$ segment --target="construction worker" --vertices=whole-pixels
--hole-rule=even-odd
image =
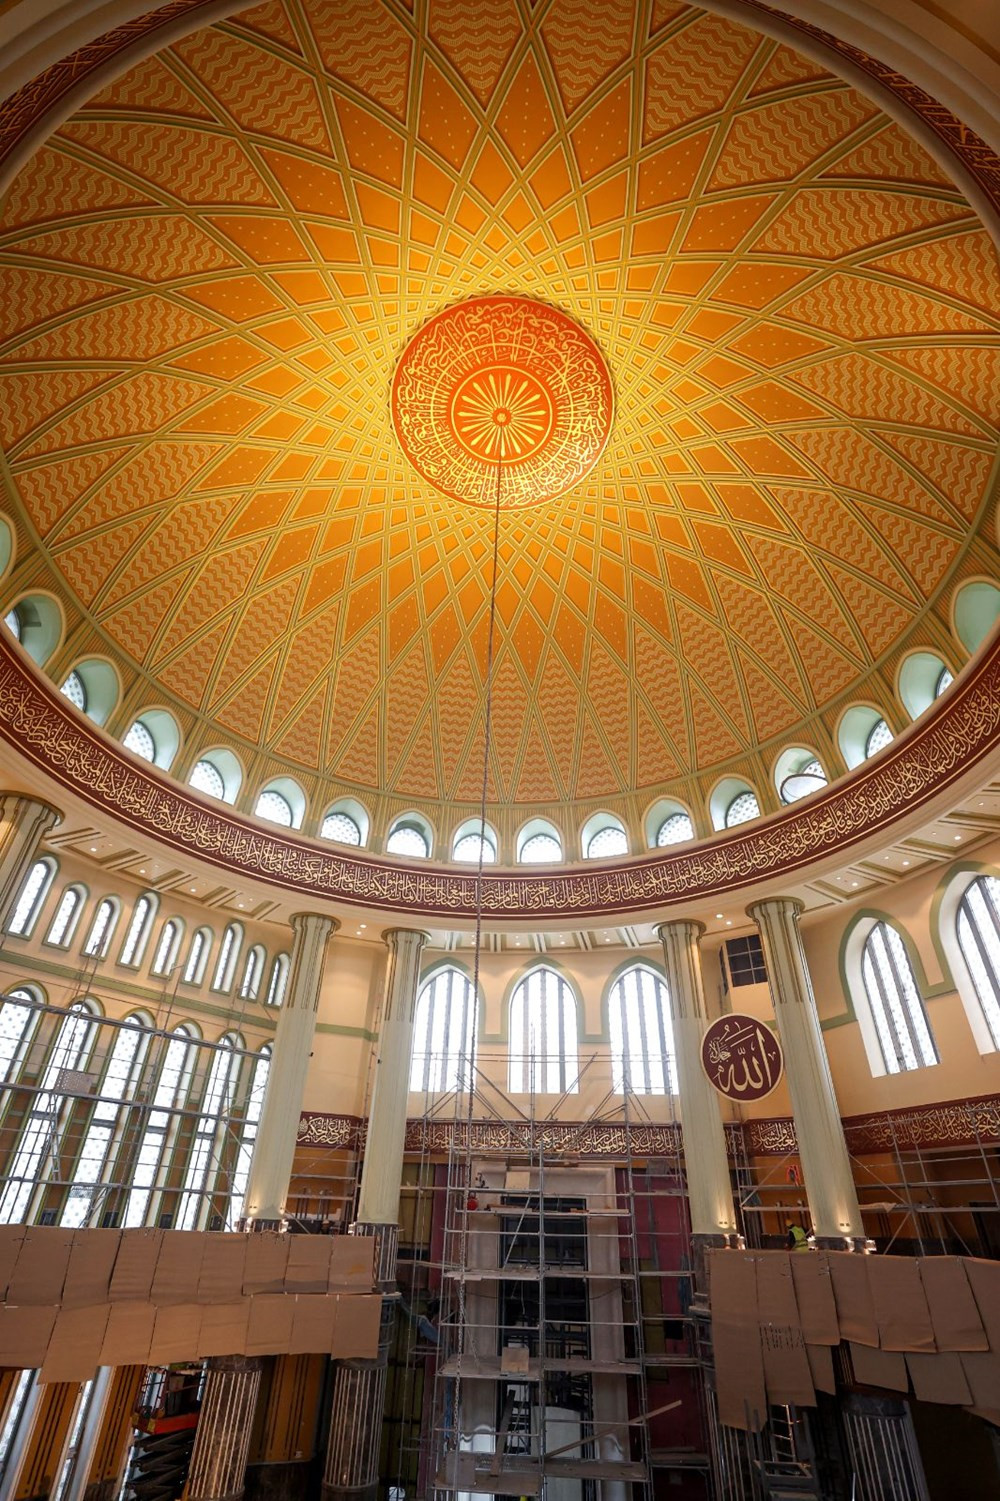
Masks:
[[[811,1247],[808,1233],[802,1225],[797,1223],[789,1226],[787,1234],[787,1246],[790,1251],[809,1251]]]

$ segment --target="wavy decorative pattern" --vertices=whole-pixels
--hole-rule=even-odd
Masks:
[[[377,829],[415,801],[440,828],[475,811],[480,775],[491,520],[470,495],[445,501],[406,459],[390,420],[389,383],[403,347],[442,308],[478,295],[513,294],[549,302],[591,333],[606,354],[616,392],[612,432],[599,462],[558,500],[504,515],[500,537],[496,669],[503,691],[489,773],[491,817],[507,840],[530,808],[577,822],[602,803],[636,827],[657,795],[703,800],[720,775],[748,777],[765,793],[778,746],[802,741],[836,770],[835,721],[853,698],[889,706],[902,653],[933,649],[957,666],[946,606],[959,578],[999,570],[989,519],[1000,343],[997,254],[971,207],[926,151],[858,90],[751,27],[776,12],[746,0],[747,25],[679,3],[609,4],[598,27],[580,0],[541,0],[532,8],[438,0],[413,11],[393,0],[270,2],[189,34],[99,90],[21,169],[4,204],[0,248],[5,297],[0,333],[0,429],[21,545],[5,596],[48,587],[77,619],[71,654],[111,657],[131,706],[169,706],[184,730],[183,770],[210,744],[231,743],[245,764],[247,796],[266,777],[291,774],[318,803],[347,792],[366,801]],[[209,6],[177,0],[61,63],[0,110],[0,155],[110,58]],[[889,69],[786,18],[905,100],[999,204],[1000,168],[983,143]]]
[[[672,906],[732,893],[770,878],[784,879],[820,858],[838,854],[916,810],[995,750],[1000,729],[1000,636],[988,653],[927,719],[844,782],[818,798],[727,838],[604,867],[596,863],[559,874],[483,872],[481,911],[491,921],[538,919],[556,913],[572,921],[620,914],[662,916]],[[340,900],[409,918],[473,920],[477,911],[477,878],[450,867],[408,866],[361,853],[338,853],[316,842],[274,833],[181,789],[161,773],[138,764],[71,710],[67,700],[28,669],[19,647],[0,632],[0,736],[89,805],[177,849],[226,869],[280,884],[285,891]]]

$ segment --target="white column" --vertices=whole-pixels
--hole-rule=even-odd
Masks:
[[[315,1030],[327,942],[340,923],[330,917],[315,913],[298,913],[291,918],[294,937],[288,982],[274,1041],[265,1097],[247,1184],[245,1216],[259,1225],[281,1222],[290,1183],[302,1101]]]
[[[42,839],[62,818],[61,813],[46,803],[23,794],[6,792],[0,794],[0,915],[5,926],[29,871],[37,856]]]
[[[699,942],[703,927],[693,920],[665,923],[657,929],[663,948],[676,1059],[692,1237],[706,1245],[723,1245],[737,1229],[720,1100],[701,1066],[701,1045],[708,1023],[702,977]]]
[[[759,927],[788,1085],[811,1219],[817,1242],[843,1249],[846,1241],[860,1246],[864,1241],[864,1228],[798,922],[801,904],[789,897],[755,903],[746,910]]]
[[[385,998],[359,1194],[357,1221],[362,1224],[397,1225],[398,1219],[414,1015],[422,950],[429,938],[425,932],[395,928],[384,935],[389,954],[385,985]]]

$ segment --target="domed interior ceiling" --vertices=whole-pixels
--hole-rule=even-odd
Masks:
[[[937,163],[866,98],[796,52],[722,17],[667,0],[432,1],[413,10],[389,0],[276,0],[192,35],[109,86],[40,149],[3,205],[0,423],[21,543],[11,590],[52,586],[67,605],[69,637],[53,673],[95,652],[118,663],[125,693],[111,730],[154,703],[173,708],[185,733],[181,772],[201,747],[231,743],[245,761],[247,790],[284,770],[321,800],[353,791],[380,817],[407,805],[478,804],[492,515],[437,493],[403,455],[391,422],[390,385],[406,343],[432,315],[468,296],[513,291],[552,303],[594,336],[614,376],[614,429],[593,471],[561,498],[501,515],[491,797],[502,825],[532,809],[599,801],[634,818],[659,790],[699,800],[724,768],[738,768],[766,793],[778,747],[806,743],[837,770],[832,730],[839,707],[855,698],[889,707],[903,648],[948,643],[947,600],[957,577],[997,566],[984,526],[996,434],[1000,276],[987,233]]]

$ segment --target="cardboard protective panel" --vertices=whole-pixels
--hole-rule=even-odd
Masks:
[[[44,1360],[57,1312],[55,1307],[46,1308],[38,1306],[19,1307],[7,1305],[0,1308],[0,1367],[14,1367],[25,1369],[40,1367]]]
[[[285,1276],[285,1290],[290,1293],[321,1294],[327,1291],[330,1278],[331,1250],[333,1239],[325,1235],[302,1234],[289,1236],[287,1264]]]
[[[791,1268],[792,1257],[781,1251],[755,1253],[758,1315],[767,1397],[771,1404],[792,1403],[800,1405],[815,1405],[815,1392],[800,1324]]]
[[[939,1256],[920,1259],[918,1263],[922,1285],[930,1315],[937,1348],[942,1351],[983,1351],[989,1349],[989,1342],[962,1261],[957,1257]]]
[[[249,1356],[288,1351],[291,1340],[295,1303],[294,1297],[283,1294],[258,1294],[251,1301],[245,1352]]]
[[[905,1356],[899,1352],[876,1349],[862,1344],[851,1342],[850,1351],[856,1379],[858,1383],[906,1393],[909,1387]]]
[[[940,1352],[936,1354],[920,1353],[908,1353],[905,1358],[915,1396],[917,1400],[948,1405],[968,1405],[972,1400],[959,1354],[950,1352]]]
[[[808,1344],[834,1346],[840,1343],[840,1331],[829,1260],[825,1252],[811,1253],[794,1253],[789,1257],[803,1337]]]
[[[372,1359],[377,1355],[381,1316],[382,1298],[380,1294],[336,1296],[336,1320],[330,1354],[339,1359],[359,1358]]]
[[[973,1404],[977,1408],[992,1410],[1000,1409],[1000,1353],[961,1352],[960,1358],[972,1397]]]
[[[240,1297],[243,1285],[248,1237],[240,1234],[211,1233],[206,1236],[198,1284],[198,1300],[207,1304],[230,1302]]]
[[[243,1287],[244,1295],[262,1293],[279,1293],[283,1291],[287,1263],[289,1235],[268,1231],[251,1234],[247,1240]]]
[[[207,1237],[206,1233],[194,1231],[169,1231],[162,1242],[152,1282],[151,1300],[159,1306],[189,1303],[198,1296],[201,1268]]]
[[[832,1395],[836,1395],[836,1386],[831,1347],[827,1344],[811,1344],[806,1347],[813,1382],[815,1389]]]
[[[526,1346],[518,1345],[506,1345],[501,1352],[501,1373],[512,1375],[525,1374],[529,1371],[530,1361],[530,1352]]]
[[[200,1305],[188,1303],[158,1306],[150,1350],[149,1362],[156,1365],[195,1360],[200,1336],[201,1322],[204,1310]]]
[[[847,1340],[877,1348],[879,1344],[879,1334],[873,1298],[868,1278],[867,1257],[853,1253],[830,1252],[828,1256],[841,1338]]]
[[[108,1302],[112,1275],[119,1251],[121,1232],[113,1229],[92,1229],[75,1232],[62,1295],[63,1308],[74,1308]]]
[[[716,1372],[716,1386],[720,1422],[745,1431],[757,1431],[767,1420],[767,1399],[761,1338],[758,1320],[755,1260],[750,1254],[732,1251],[719,1251],[709,1254],[710,1297]]]
[[[155,1305],[148,1302],[121,1302],[112,1304],[103,1342],[99,1364],[112,1366],[133,1365],[144,1365],[148,1362],[157,1311]]]
[[[218,1303],[203,1307],[197,1355],[201,1357],[244,1355],[245,1351],[251,1301],[247,1299],[232,1303]]]
[[[62,1308],[58,1313],[39,1376],[40,1383],[59,1382],[85,1382],[93,1377],[99,1364],[110,1308],[106,1305],[90,1307]]]
[[[991,1349],[995,1352],[1000,1352],[1000,1262],[983,1260],[978,1258],[964,1258],[964,1266]]]
[[[74,1231],[52,1227],[29,1227],[24,1230],[24,1239],[9,1286],[7,1300],[11,1304],[48,1306],[60,1303],[73,1241]]]
[[[329,1296],[302,1295],[296,1297],[293,1318],[290,1343],[288,1353],[293,1355],[304,1354],[325,1354],[329,1352],[333,1343],[337,1309],[337,1298]]]
[[[936,1349],[934,1333],[917,1260],[905,1257],[873,1256],[858,1258],[867,1267],[878,1323],[881,1348],[886,1351],[932,1352]]]
[[[21,1225],[0,1225],[0,1300],[6,1300],[8,1286],[12,1278],[25,1233],[25,1227]]]
[[[373,1236],[357,1236],[342,1235],[329,1238],[331,1253],[328,1288],[332,1292],[372,1289],[374,1285],[374,1275],[376,1242]]]
[[[152,1282],[165,1232],[157,1229],[127,1229],[122,1232],[119,1249],[111,1279],[110,1298],[112,1302],[145,1302],[150,1300]]]
[[[979,1408],[974,1406],[967,1409],[974,1415],[995,1426],[1000,1427],[1000,1408],[994,1409]]]

